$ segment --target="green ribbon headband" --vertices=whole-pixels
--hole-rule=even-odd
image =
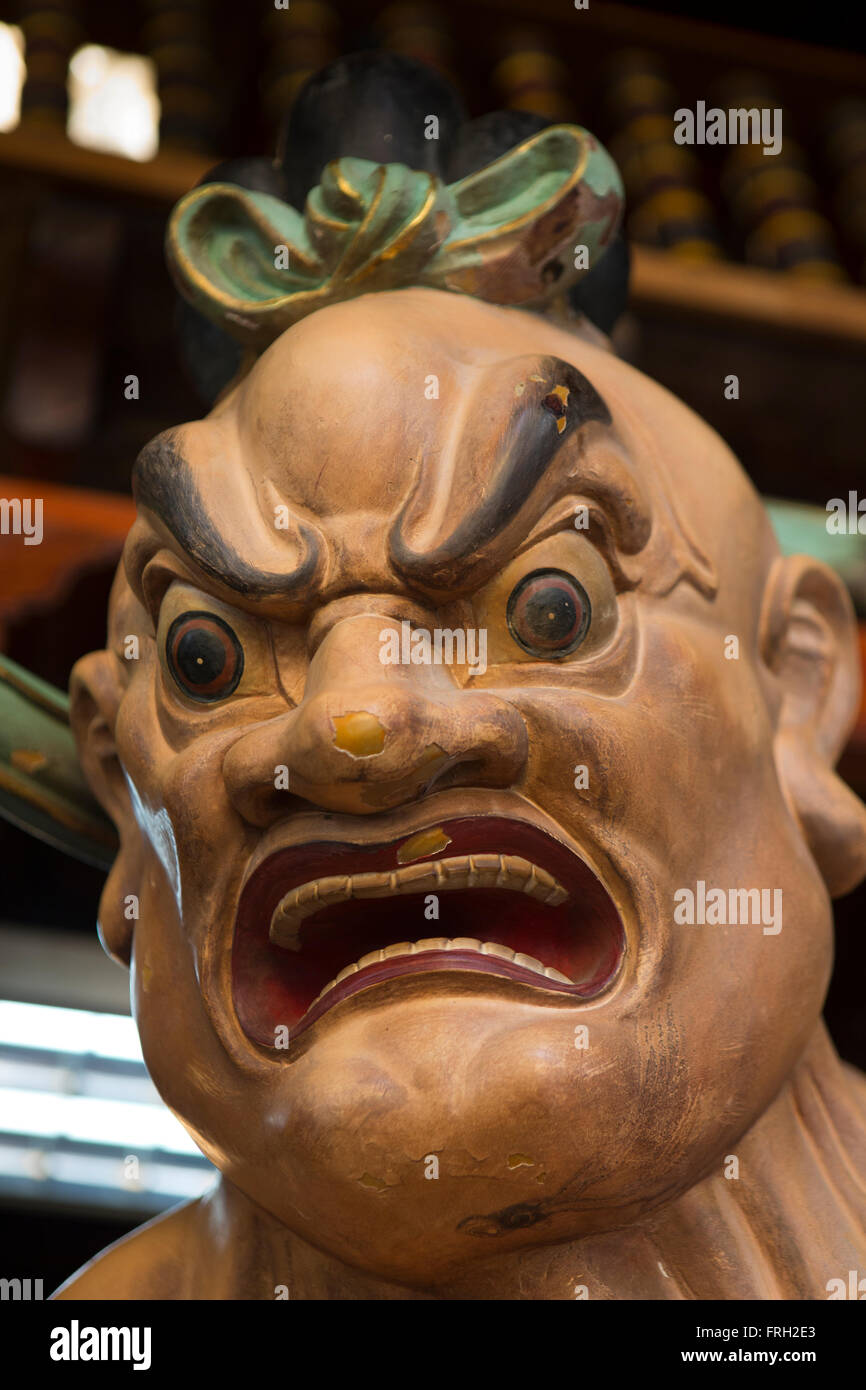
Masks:
[[[276,197],[225,183],[204,184],[182,197],[169,218],[166,257],[180,291],[194,306],[246,345],[261,351],[291,325],[321,307],[369,293],[409,286],[424,286],[468,294],[495,304],[537,306],[570,287],[597,264],[620,224],[624,193],[616,164],[592,134],[573,124],[549,127],[475,173],[449,186],[430,173],[348,157],[331,162],[308,196],[303,214]]]

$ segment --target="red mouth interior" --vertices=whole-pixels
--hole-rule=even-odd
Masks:
[[[439,920],[427,920],[424,908],[429,888],[417,894],[350,900],[320,911],[302,922],[299,952],[273,945],[269,939],[270,918],[286,892],[319,877],[397,869],[397,852],[408,837],[372,847],[324,842],[277,851],[260,865],[243,890],[236,923],[232,961],[233,1000],[242,1027],[250,1039],[274,1047],[276,1029],[282,1025],[295,1033],[347,994],[382,977],[382,966],[363,970],[338,986],[305,1018],[310,1005],[343,968],[368,953],[393,944],[432,938],[469,938],[508,946],[562,972],[574,983],[567,985],[533,975],[533,985],[584,999],[600,992],[615,975],[624,949],[621,919],[606,889],[587,866],[560,843],[533,826],[504,818],[470,818],[439,823],[451,842],[437,854],[426,856],[431,862],[454,855],[492,853],[519,855],[551,873],[570,895],[561,906],[551,907],[520,892],[495,887],[439,891]],[[436,968],[476,969],[516,976],[493,958],[466,952],[450,960],[436,952]],[[388,977],[435,965],[431,957],[402,957],[388,961]]]

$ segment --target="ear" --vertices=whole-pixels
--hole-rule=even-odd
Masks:
[[[110,955],[125,965],[130,963],[133,923],[125,914],[125,899],[140,883],[141,841],[115,742],[115,729],[124,683],[118,660],[111,652],[103,650],[89,654],[77,662],[70,676],[70,724],[76,740],[81,767],[94,795],[114,823],[120,839],[120,848],[104,886],[100,902],[98,929],[103,946]]]
[[[775,740],[776,762],[779,778],[832,898],[849,892],[866,876],[866,807],[833,770],[854,722],[859,703],[860,675],[856,638],[856,622],[851,600],[841,580],[829,567],[804,555],[776,559],[768,577],[760,631],[761,656],[778,683],[779,702]]]

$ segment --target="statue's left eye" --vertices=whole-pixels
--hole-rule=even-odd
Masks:
[[[591,607],[589,597],[582,585],[564,570],[537,570],[525,576],[511,593],[507,606],[507,622],[513,638],[527,653],[540,658],[559,658],[573,652],[585,639],[591,623]]]
[[[207,612],[187,612],[174,619],[166,640],[166,658],[169,669],[175,681],[184,694],[196,700],[210,702],[224,699],[235,690],[241,678],[244,664],[243,650],[232,628],[221,619]]]

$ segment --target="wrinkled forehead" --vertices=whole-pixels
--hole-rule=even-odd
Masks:
[[[528,313],[498,309],[443,292],[417,290],[372,296],[321,311],[289,330],[265,353],[239,387],[205,420],[173,430],[145,448],[135,468],[135,490],[140,512],[154,529],[215,584],[256,603],[306,605],[350,589],[393,588],[395,577],[410,591],[434,595],[468,591],[494,572],[553,507],[585,498],[625,558],[642,554],[659,568],[658,581],[687,574],[706,592],[713,590],[713,568],[686,513],[704,504],[677,475],[677,455],[724,448],[685,408],[605,351]]]
[[[424,290],[368,297],[303,320],[262,357],[238,394],[235,413],[240,442],[252,465],[282,480],[296,502],[323,517],[341,514],[350,500],[354,509],[387,511],[403,501],[420,471],[426,470],[462,498],[489,482],[500,458],[487,444],[521,423],[526,431],[534,418],[533,447],[548,459],[561,441],[569,402],[573,424],[609,421],[605,402],[556,350],[558,335],[548,335],[543,319],[494,311],[465,297]],[[554,391],[560,398],[544,401]]]

